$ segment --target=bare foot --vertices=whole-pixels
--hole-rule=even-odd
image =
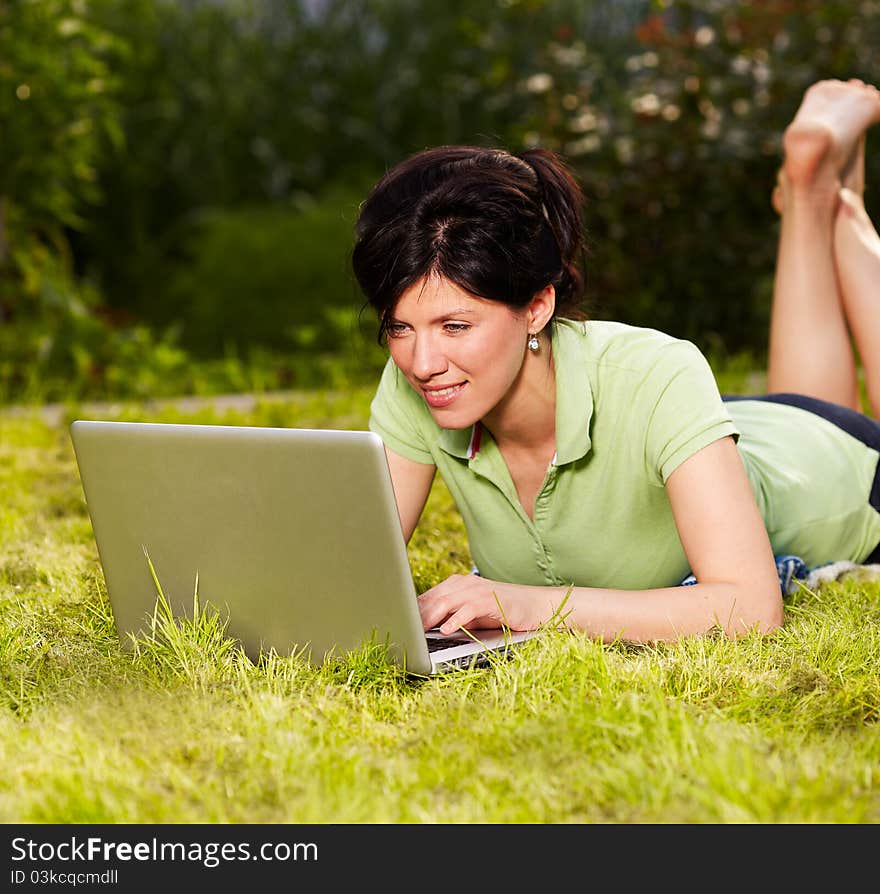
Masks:
[[[863,168],[863,150],[860,146],[868,127],[880,121],[880,90],[854,79],[849,81],[825,80],[813,84],[806,92],[794,119],[785,131],[783,141],[785,151],[784,172],[793,191],[818,190],[835,197],[843,184],[857,193]]]
[[[853,231],[863,243],[873,246],[873,251],[880,259],[880,237],[877,233],[865,207],[862,194],[854,191],[847,187],[841,187],[839,194],[839,203],[837,215],[837,221],[839,225],[850,225],[854,227]]]
[[[774,209],[778,214],[782,214],[785,202],[785,196],[788,189],[788,184],[783,167],[777,171],[777,179],[771,194],[771,203]]]
[[[779,214],[783,213],[785,196],[788,186],[783,167],[777,171],[777,179],[771,194],[771,203],[775,211]]]
[[[841,174],[841,183],[843,187],[860,196],[864,195],[865,179],[865,150],[866,136],[864,132],[859,138]],[[858,79],[850,79],[849,83],[864,87],[864,82]]]

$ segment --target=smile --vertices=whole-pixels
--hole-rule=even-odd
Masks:
[[[431,407],[438,408],[447,406],[455,400],[467,383],[463,382],[455,385],[437,389],[421,388],[426,401]]]

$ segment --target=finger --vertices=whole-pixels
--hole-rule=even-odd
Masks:
[[[474,597],[473,586],[470,575],[453,575],[421,594],[418,598],[418,606],[424,628],[429,629],[437,625],[467,602]]]
[[[466,630],[469,622],[469,613],[460,610],[456,612],[440,625],[439,630],[445,635],[450,635],[462,630]]]
[[[424,629],[428,630],[439,625],[461,606],[461,601],[451,601],[449,596],[425,593],[420,597],[418,603],[420,615]]]
[[[476,601],[472,601],[465,604],[455,611],[449,617],[440,627],[441,632],[448,635],[462,629],[469,629],[492,628],[499,626],[499,622],[492,611],[483,603]]]

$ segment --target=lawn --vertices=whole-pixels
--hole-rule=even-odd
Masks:
[[[575,633],[546,630],[506,660],[429,679],[409,678],[372,646],[317,670],[291,655],[266,654],[255,664],[241,653],[214,615],[179,624],[162,617],[132,653],[122,649],[115,632],[66,425],[85,411],[71,405],[58,421],[0,411],[0,765],[0,822],[9,823],[874,823],[880,816],[880,585],[849,580],[798,591],[787,600],[785,625],[776,635],[732,641],[715,635],[651,647],[604,644]],[[247,410],[187,409],[134,404],[106,411],[102,418],[282,426],[365,428],[371,389],[303,393],[259,402]],[[438,481],[408,551],[419,590],[471,565],[464,531],[446,488]]]

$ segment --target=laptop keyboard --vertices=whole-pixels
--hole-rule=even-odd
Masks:
[[[453,646],[473,642],[470,638],[464,635],[458,636],[438,637],[434,637],[429,634],[426,638],[429,653]]]

